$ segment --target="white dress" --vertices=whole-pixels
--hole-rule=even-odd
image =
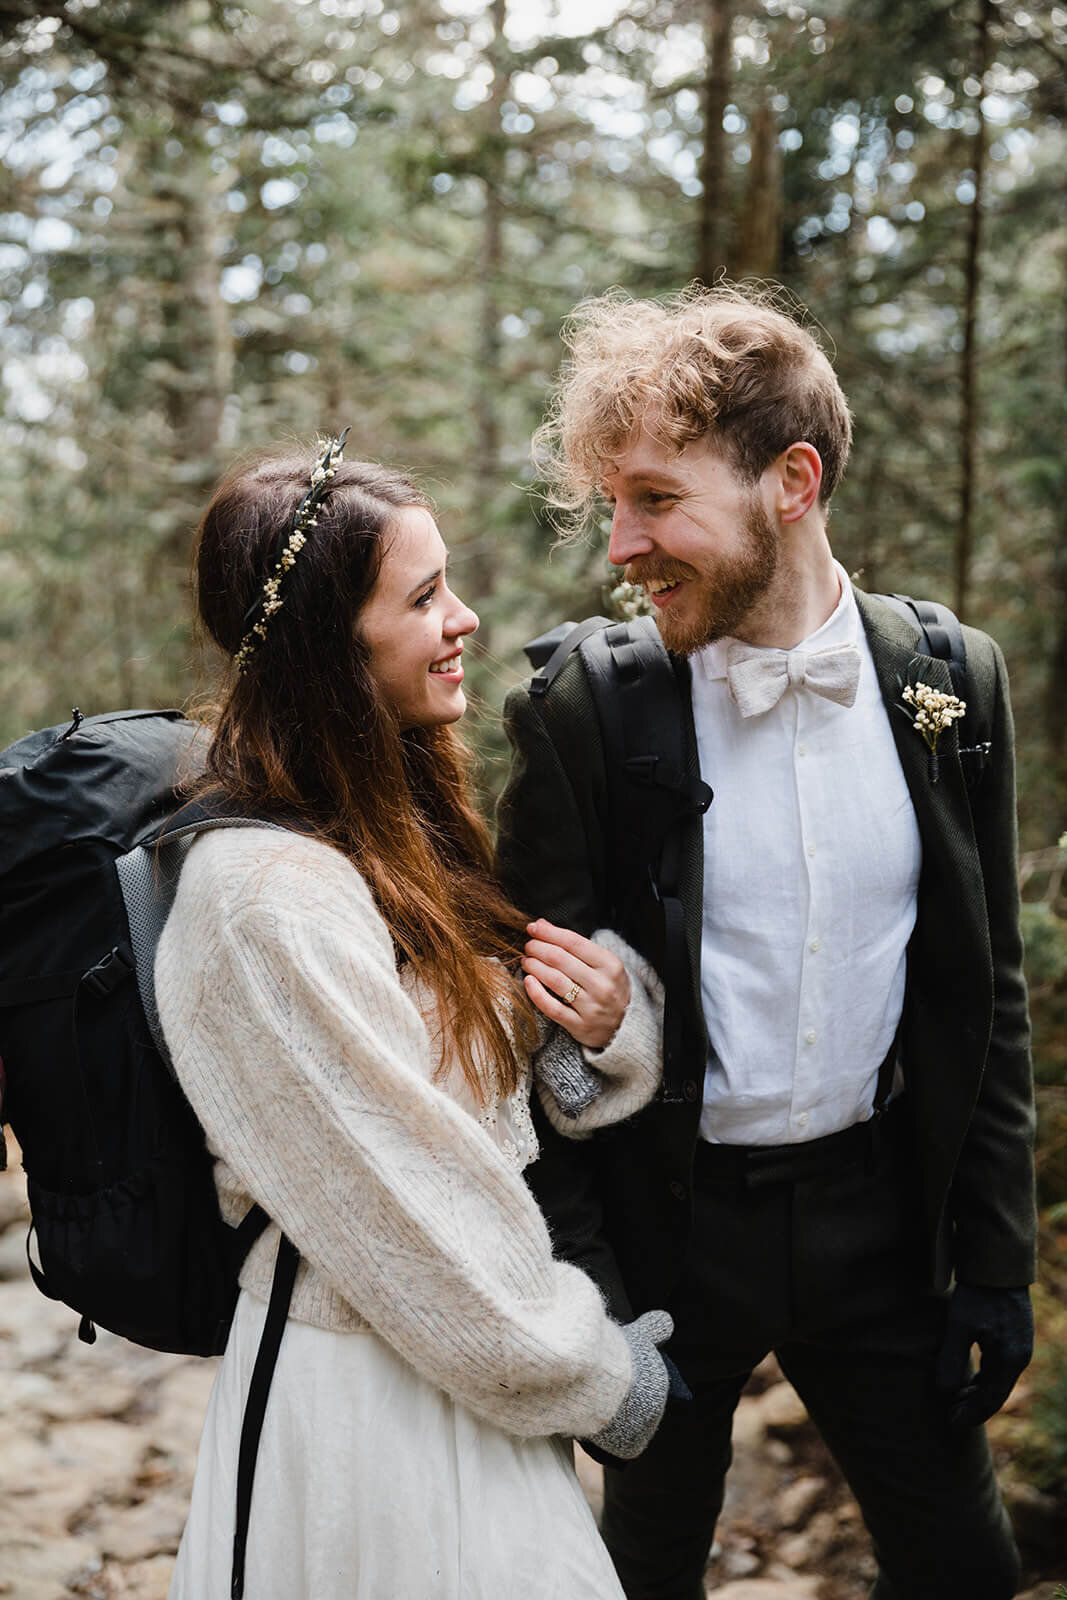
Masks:
[[[172,1600],[229,1600],[240,1421],[269,1291],[280,1229],[302,1256],[266,1411],[252,1498],[245,1595],[250,1600],[620,1600],[623,1595],[578,1486],[563,1434],[595,1433],[617,1413],[633,1378],[629,1347],[588,1276],[553,1257],[548,1229],[521,1176],[536,1148],[525,1089],[487,1113],[473,1103],[457,1065],[436,1071],[436,1018],[407,971],[398,973],[392,939],[363,878],[340,853],[314,839],[251,828],[208,833],[192,845],[156,955],[156,996],[175,1071],[209,1139],[222,1211],[234,1223],[257,1201],[273,1220],[245,1259],[236,1317],[209,1404],[189,1516],[170,1592]],[[596,1057],[604,1092],[581,1117],[627,1116],[655,1091],[661,1026],[656,986],[634,967],[631,1002],[613,1042]]]
[[[570,1440],[514,1437],[486,1422],[419,1375],[371,1330],[343,1334],[290,1319],[283,1338],[260,1440],[247,1546],[245,1600],[623,1600],[623,1594],[575,1474]],[[201,1441],[190,1512],[168,1600],[229,1600],[237,1457],[244,1402],[266,1312],[265,1303],[242,1290],[231,1334],[214,1385]],[[524,1086],[514,1098],[478,1116],[488,1135],[520,1170],[537,1152]],[[462,1080],[453,1073],[447,1087],[474,1113]]]

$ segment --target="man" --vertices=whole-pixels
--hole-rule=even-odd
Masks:
[[[682,1093],[581,1144],[544,1130],[534,1181],[563,1251],[597,1276],[619,1318],[664,1304],[677,1328],[668,1348],[694,1397],[673,1407],[641,1460],[607,1472],[603,1530],[630,1600],[698,1600],[729,1461],[732,1410],[753,1367],[773,1349],[858,1497],[878,1560],[877,1600],[1000,1600],[1015,1593],[1019,1567],[981,1424],[1001,1405],[1030,1356],[1034,1235],[1031,1066],[1018,911],[1012,722],[1002,655],[987,636],[966,628],[966,706],[961,708],[945,663],[921,653],[918,627],[851,585],[827,543],[828,502],[850,453],[850,414],[831,366],[808,331],[764,297],[724,288],[660,304],[610,296],[578,308],[557,408],[541,433],[557,502],[580,518],[604,498],[613,508],[608,558],[645,589],[674,664],[690,764],[715,792],[709,808],[683,831],[681,889],[693,982],[680,985],[689,1057]],[[612,797],[624,776],[605,771],[603,741],[582,658],[575,652],[543,698],[515,690],[505,712],[516,758],[501,810],[501,865],[510,893],[531,911],[588,934],[625,903],[623,934],[652,957],[658,949],[655,893],[640,881],[619,897],[606,842]],[[525,964],[538,975],[536,939]]]

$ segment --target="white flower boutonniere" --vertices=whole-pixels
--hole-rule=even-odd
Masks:
[[[914,685],[906,685],[902,691],[906,714],[910,716],[912,725],[925,741],[929,754],[930,780],[935,784],[938,780],[938,741],[945,730],[965,715],[966,703],[954,695],[937,690],[918,680]]]

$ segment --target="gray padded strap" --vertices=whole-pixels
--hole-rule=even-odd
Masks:
[[[143,1010],[154,1044],[172,1073],[173,1069],[161,1028],[155,994],[154,964],[157,945],[175,898],[179,875],[189,849],[198,835],[219,828],[267,828],[289,832],[278,824],[254,818],[207,818],[167,832],[159,841],[140,845],[116,859],[115,866],[127,914],[137,982]]]

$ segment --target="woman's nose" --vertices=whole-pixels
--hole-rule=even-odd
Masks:
[[[472,634],[479,627],[479,617],[471,608],[457,600],[453,614],[449,617],[447,626],[445,631],[450,635],[460,637]]]

